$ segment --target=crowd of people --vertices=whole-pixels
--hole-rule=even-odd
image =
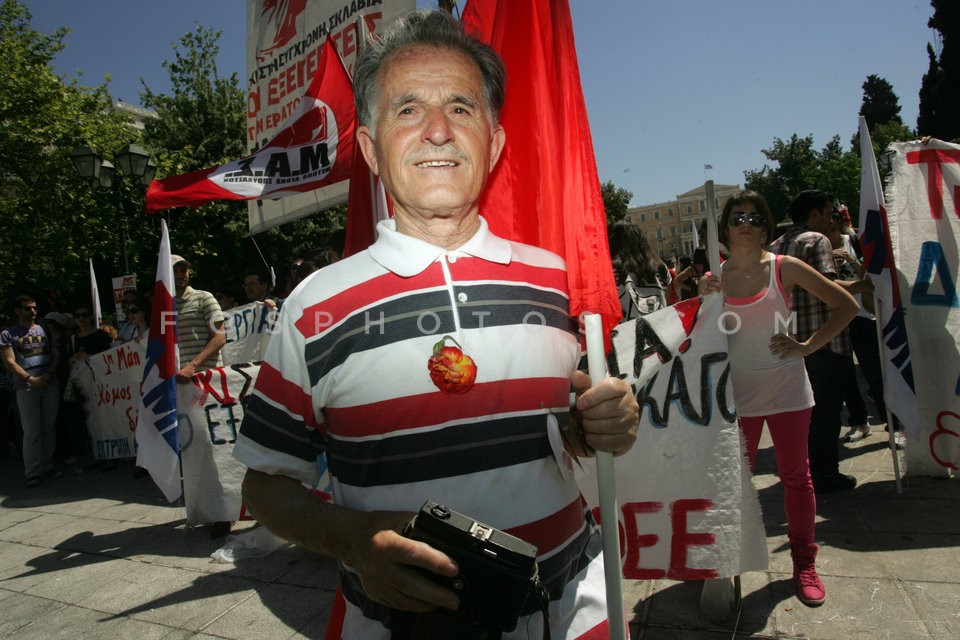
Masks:
[[[532,597],[512,638],[581,637],[605,622],[599,531],[572,478],[558,471],[555,445],[575,457],[626,453],[638,438],[639,406],[629,385],[612,376],[595,385],[578,367],[581,349],[565,312],[568,301],[553,279],[564,263],[552,253],[499,238],[490,232],[477,204],[509,134],[498,122],[505,89],[503,64],[493,50],[469,36],[446,13],[412,13],[360,54],[353,69],[360,149],[393,200],[395,218],[380,224],[374,246],[344,260],[342,243],[328,255],[292,261],[281,290],[274,292],[269,273],[251,269],[242,278],[243,294],[229,287],[209,292],[192,288],[189,260],[173,255],[182,381],[221,362],[223,311],[252,300],[282,310],[233,452],[248,468],[243,487],[245,505],[260,523],[287,540],[340,560],[344,638],[487,637],[455,615],[461,601],[453,580],[460,568],[448,554],[404,534],[422,501],[453,502],[473,519],[522,533],[539,548],[539,575],[547,601],[541,614]],[[744,327],[728,335],[733,394],[751,468],[764,423],[770,430],[784,492],[797,597],[811,607],[825,601],[825,589],[816,572],[815,494],[853,489],[857,480],[838,471],[842,404],[850,412],[851,440],[868,435],[866,411],[855,384],[853,350],[864,369],[877,410],[883,412],[875,327],[869,316],[870,282],[864,275],[843,211],[828,193],[811,190],[798,194],[789,211],[790,225],[778,226],[763,197],[745,190],[726,201],[717,227],[725,261],[718,274],[708,272],[703,247],[674,265],[660,258],[634,224],[618,223],[609,228],[611,256],[625,322],[695,296],[723,295],[725,308],[739,317]],[[150,301],[132,291],[122,301],[125,317],[114,338],[92,322],[89,306],[76,307],[72,320],[53,312],[37,324],[37,301],[25,295],[15,301],[16,323],[0,335],[0,345],[23,425],[23,455],[28,487],[56,472],[54,424],[70,366],[123,340],[147,339]],[[317,484],[320,455],[326,454],[336,503],[320,501],[307,487]],[[300,319],[314,308],[336,309],[335,321],[306,332]],[[559,310],[536,331],[521,321],[530,307]],[[436,316],[444,340],[414,330],[418,313]],[[64,451],[77,458],[88,454],[79,440],[64,443]],[[382,319],[379,332],[358,330],[371,314]],[[303,280],[325,262],[321,277]],[[776,315],[793,323],[775,326]]]
[[[6,456],[23,457],[27,487],[38,487],[45,478],[95,467],[111,470],[117,467],[116,462],[95,460],[86,424],[82,394],[70,375],[76,376],[85,359],[130,341],[145,345],[149,338],[152,303],[151,294],[131,287],[121,292],[117,325],[95,319],[92,305],[78,305],[70,312],[50,311],[41,316],[36,298],[28,295],[18,296],[13,304],[14,324],[0,334],[0,343],[5,365],[0,374],[0,415],[3,421],[2,439]],[[277,296],[270,271],[262,267],[245,270],[234,297],[231,287],[217,289],[216,295],[190,287],[190,263],[181,256],[172,256],[176,293],[177,320],[181,365],[179,380],[184,383],[197,372],[221,364],[219,353],[224,343],[223,311],[258,301],[277,311],[283,300],[306,276],[318,269],[315,262],[299,258],[292,262]],[[334,231],[316,259],[327,265],[343,256],[343,230]]]

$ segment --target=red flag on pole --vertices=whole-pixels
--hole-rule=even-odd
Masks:
[[[545,248],[565,258],[567,266],[571,316],[594,311],[602,316],[607,345],[610,332],[622,316],[613,273],[607,240],[606,218],[584,99],[582,93],[571,18],[566,0],[543,2],[511,2],[507,0],[469,0],[461,17],[466,30],[499,51],[507,70],[506,101],[500,118],[506,132],[506,145],[479,205],[493,232],[505,238]]]
[[[262,198],[277,198],[299,192],[305,192],[349,178],[353,160],[355,129],[355,110],[350,79],[332,40],[328,38],[318,61],[316,73],[306,93],[276,136],[261,149],[252,155],[223,165],[152,181],[147,191],[147,214],[166,208],[182,206],[195,206],[215,200],[248,200]]]
[[[375,241],[375,228],[378,222],[389,218],[391,214],[387,196],[380,180],[369,168],[360,149],[355,136],[354,147],[353,164],[350,178],[344,255],[349,256],[364,250]],[[373,36],[368,23],[362,18],[358,18],[356,22],[358,33],[359,49],[362,50]]]

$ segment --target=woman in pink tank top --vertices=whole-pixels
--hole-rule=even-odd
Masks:
[[[854,298],[801,260],[787,256],[775,256],[766,250],[775,224],[768,206],[760,194],[743,190],[726,201],[718,225],[719,238],[729,252],[719,278],[710,274],[700,280],[700,294],[722,292],[725,296],[724,330],[728,335],[728,352],[738,419],[745,441],[751,472],[764,422],[769,428],[784,494],[797,597],[811,607],[825,602],[825,590],[814,565],[818,549],[814,536],[816,502],[808,461],[808,431],[813,397],[802,358],[825,345],[853,319],[859,309]],[[799,342],[789,335],[796,325],[789,308],[789,293],[799,286],[821,300],[832,310],[828,321],[806,341]]]

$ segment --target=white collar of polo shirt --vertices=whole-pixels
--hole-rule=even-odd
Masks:
[[[479,229],[465,244],[454,250],[449,251],[416,238],[396,231],[396,223],[393,219],[382,221],[377,225],[378,239],[369,249],[371,257],[381,266],[402,277],[410,277],[421,273],[431,264],[444,255],[458,256],[467,255],[501,264],[507,264],[511,261],[512,251],[509,242],[492,234],[484,218],[479,216]]]

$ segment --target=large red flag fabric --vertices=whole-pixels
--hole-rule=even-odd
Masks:
[[[219,166],[153,181],[148,188],[146,209],[149,214],[168,207],[193,206],[216,200],[247,200],[263,198],[277,198],[299,192],[305,192],[349,178],[354,154],[355,110],[350,79],[332,39],[327,39],[318,61],[316,73],[306,93],[276,136],[253,155]]]
[[[461,17],[466,30],[499,51],[507,70],[506,102],[500,119],[506,132],[506,145],[481,201],[480,210],[495,233],[506,238],[546,248],[563,257],[567,262],[571,315],[592,312],[601,314],[606,337],[622,316],[610,259],[605,214],[577,61],[571,17],[567,0],[524,2],[505,0],[468,0]]]

